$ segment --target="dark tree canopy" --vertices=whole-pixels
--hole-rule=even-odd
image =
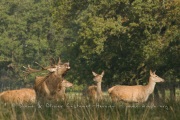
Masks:
[[[180,20],[180,2],[177,0],[167,0],[163,2],[159,0],[99,0],[61,0],[57,1],[51,0],[28,0],[24,1],[18,0],[8,0],[10,1],[2,0],[0,2],[0,55],[0,83],[17,85],[26,83],[31,84],[34,80],[34,76],[30,76],[26,81],[23,77],[22,66],[29,64],[33,67],[35,60],[44,65],[49,64],[49,58],[57,58],[60,56],[62,60],[70,62],[71,69],[67,75],[67,79],[74,82],[76,84],[88,84],[92,82],[92,70],[98,73],[105,70],[104,83],[106,85],[123,84],[142,84],[147,82],[146,78],[149,76],[149,69],[157,70],[159,76],[163,76],[166,81],[179,81],[179,69],[180,67],[179,60]]]

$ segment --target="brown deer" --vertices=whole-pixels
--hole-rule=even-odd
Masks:
[[[117,101],[134,102],[143,102],[147,101],[148,98],[150,94],[152,94],[154,90],[156,82],[163,82],[165,81],[154,73],[156,72],[152,72],[150,69],[150,73],[149,82],[148,84],[144,86],[140,85],[130,86],[117,85],[112,87],[109,89],[108,88],[108,92],[112,100],[112,101],[116,102]]]
[[[34,86],[35,92],[36,90],[37,99],[42,99],[40,98],[45,99],[43,98],[48,99],[56,99],[58,88],[58,85],[62,83],[63,79],[63,75],[70,69],[69,62],[62,64],[60,59],[60,57],[57,65],[54,64],[49,67],[45,67],[47,68],[41,66],[41,65],[37,63],[42,69],[43,70],[38,70],[32,69],[29,65],[27,69],[26,67],[26,74],[29,74],[33,72],[38,72],[44,70],[46,70],[50,72],[45,76],[40,76],[36,77]]]
[[[89,98],[91,101],[100,100],[102,99],[102,92],[101,87],[102,79],[104,75],[104,70],[101,74],[97,74],[94,72],[91,73],[94,75],[93,81],[94,80],[97,84],[98,85],[93,85],[88,87],[87,93],[89,97]]]
[[[11,90],[5,91],[1,93],[0,92],[0,97],[1,101],[3,101],[5,103],[22,104],[31,103],[35,103],[36,101],[36,94],[34,90],[35,89],[26,88],[22,88],[24,89],[15,90]]]
[[[70,82],[64,79],[63,80],[61,84],[59,84],[59,86],[57,94],[57,99],[60,100],[58,99],[65,100],[66,100],[66,96],[65,92],[66,88],[71,87],[74,85]]]

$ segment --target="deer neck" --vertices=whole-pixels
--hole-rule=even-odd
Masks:
[[[148,94],[154,93],[153,92],[156,84],[157,83],[153,81],[151,77],[149,79],[149,83],[145,86]]]
[[[97,85],[97,95],[100,96],[102,92],[101,87],[101,82],[98,82]]]

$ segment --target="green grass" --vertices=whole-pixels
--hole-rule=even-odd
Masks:
[[[64,102],[47,102],[41,103],[43,102],[37,102],[36,104],[22,105],[4,105],[2,102],[0,105],[0,120],[126,120],[124,119],[131,120],[170,120],[168,119],[179,120],[180,118],[180,106],[180,102],[178,101],[175,102],[171,101],[167,101],[158,105],[149,105],[149,103],[138,104],[132,103],[130,104],[121,102],[117,103],[112,103],[108,96],[106,96],[108,94],[104,94],[105,98],[104,100],[99,102],[100,103],[93,103],[86,99],[81,96],[81,94],[77,93],[70,93],[68,97],[69,97],[68,101]]]

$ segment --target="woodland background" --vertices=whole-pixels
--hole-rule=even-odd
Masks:
[[[105,73],[102,86],[104,89],[116,84],[126,84],[130,85],[139,84],[145,84],[148,82],[149,72],[150,69],[157,70],[156,74],[165,79],[167,87],[169,83],[180,83],[180,78],[179,70],[180,68],[180,56],[179,51],[180,47],[179,43],[180,39],[180,2],[177,0],[7,0],[1,0],[0,3],[0,82],[1,88],[18,88],[28,86],[33,86],[34,80],[36,75],[30,75],[25,79],[23,72],[23,66],[31,65],[32,68],[39,68],[34,62],[38,62],[44,66],[48,66],[50,58],[58,59],[59,56],[63,62],[70,61],[71,70],[66,74],[65,79],[72,82],[77,86],[73,88],[78,90],[86,85],[93,84],[93,76],[91,72],[94,71],[100,74],[104,69]]]

